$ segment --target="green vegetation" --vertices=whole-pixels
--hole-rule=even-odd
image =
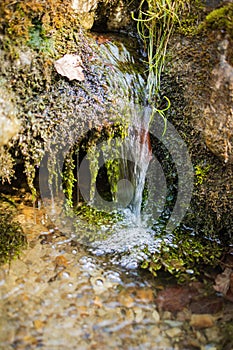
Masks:
[[[200,32],[201,28],[200,29],[200,24],[203,20],[205,16],[205,12],[204,10],[205,8],[203,0],[190,0],[188,1],[187,1],[180,19],[180,23],[177,29],[178,33],[179,33],[186,36],[191,36],[191,37],[196,35]]]
[[[20,38],[26,40],[32,41],[36,31],[39,27],[39,36],[45,39],[51,36],[52,32],[55,30],[63,30],[68,25],[77,25],[77,17],[71,7],[71,2],[68,0],[49,0],[45,1],[41,0],[32,1],[28,0],[17,0],[19,1],[4,0],[0,5],[0,29],[2,33],[9,37],[13,42]]]
[[[14,222],[13,213],[8,209],[3,211],[5,212],[0,214],[0,264],[5,263],[18,256],[24,247],[25,248],[27,243],[26,238],[20,226],[17,222]]]
[[[214,29],[223,30],[227,33],[232,37],[233,37],[233,3],[228,3],[228,4],[224,6],[214,10],[207,15],[205,20],[203,24],[202,23],[202,28],[210,28]]]
[[[147,53],[147,59],[148,71],[146,88],[145,99],[153,108],[151,116],[152,120],[155,112],[159,113],[165,123],[164,132],[166,131],[166,113],[170,106],[170,100],[164,95],[162,99],[160,95],[161,89],[161,76],[163,71],[166,58],[168,44],[176,24],[180,24],[180,17],[188,1],[184,0],[161,0],[157,1],[153,0],[141,0],[139,7],[138,17],[132,16],[137,22],[137,29],[140,37],[144,45],[144,48]],[[165,101],[166,106],[162,108],[159,107],[164,105]]]
[[[174,25],[179,22],[179,16],[186,1],[182,0],[175,1],[169,0],[161,0],[157,1],[151,0],[141,0],[139,10],[138,18],[133,17],[137,22],[137,26],[138,32],[144,44],[148,57],[148,70],[147,87],[148,99],[150,103],[152,102],[154,97],[160,92],[161,76],[164,66],[168,43],[174,28]]]
[[[201,185],[206,178],[209,172],[211,167],[210,165],[204,166],[200,165],[196,165],[195,168],[196,185]]]
[[[75,210],[76,214],[78,215],[80,219],[85,221],[86,222],[87,222],[90,227],[94,225],[94,227],[100,227],[111,224],[112,225],[118,221],[121,217],[122,216],[118,213],[108,213],[105,211],[98,210],[88,205],[83,204]]]
[[[164,270],[175,276],[180,283],[190,279],[195,279],[204,272],[206,267],[213,268],[217,266],[223,251],[220,245],[212,240],[205,239],[190,233],[186,229],[178,228],[173,234],[172,236],[162,238],[160,246],[155,254],[143,263],[141,267],[148,269],[152,274],[156,276],[158,271]]]

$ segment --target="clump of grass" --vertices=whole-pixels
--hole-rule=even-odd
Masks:
[[[151,121],[156,112],[160,114],[165,123],[164,132],[166,131],[166,112],[170,107],[170,100],[164,95],[162,100],[160,95],[161,87],[161,76],[164,68],[168,44],[174,29],[175,25],[180,23],[180,16],[185,7],[187,8],[188,1],[184,0],[141,0],[139,7],[138,16],[137,18],[133,15],[134,20],[137,21],[137,28],[139,35],[143,42],[147,55],[147,59],[148,71],[146,87],[145,100],[153,107],[151,117]],[[163,105],[165,101],[165,107],[161,108],[158,106]]]
[[[137,22],[137,29],[147,51],[148,63],[148,69],[147,90],[149,102],[154,96],[160,92],[161,78],[161,74],[163,70],[165,61],[168,43],[175,25],[180,21],[179,17],[185,5],[186,1],[182,0],[141,0],[139,10],[138,18],[133,17]]]
[[[23,248],[25,248],[27,243],[26,237],[21,227],[18,223],[13,220],[13,214],[7,210],[5,213],[0,213],[0,264],[5,263],[18,256]]]

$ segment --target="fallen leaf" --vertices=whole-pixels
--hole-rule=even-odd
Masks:
[[[217,275],[216,279],[215,280],[215,285],[213,286],[216,291],[221,293],[224,295],[226,295],[230,287],[230,280],[232,272],[232,269],[230,268],[226,268],[223,272],[223,273]]]
[[[85,80],[82,67],[81,68],[82,62],[82,61],[79,55],[71,54],[67,54],[63,56],[63,57],[53,63],[57,72],[63,76],[65,76],[70,80],[76,80],[81,81]]]

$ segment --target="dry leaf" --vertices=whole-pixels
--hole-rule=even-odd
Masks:
[[[67,54],[63,56],[63,57],[53,63],[57,72],[63,76],[65,76],[70,80],[77,80],[82,81],[86,78],[84,76],[82,66],[81,68],[82,63],[81,59],[79,55],[71,54]]]
[[[226,268],[223,272],[223,273],[217,275],[215,282],[214,289],[218,292],[222,293],[222,294],[226,295],[229,289],[230,285],[230,280],[232,272],[232,269],[230,268]]]

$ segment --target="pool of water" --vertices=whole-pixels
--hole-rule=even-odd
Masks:
[[[59,349],[89,350],[96,349],[167,349],[194,349],[209,350],[220,349],[225,339],[224,327],[232,321],[233,305],[212,293],[209,297],[203,285],[197,283],[184,287],[177,286],[170,277],[156,278],[139,268],[133,269],[125,268],[110,259],[111,255],[97,256],[92,254],[68,236],[62,233],[51,224],[43,208],[33,209],[30,205],[21,203],[17,206],[16,219],[21,223],[28,240],[28,247],[18,259],[0,267],[0,349],[8,350],[13,349],[21,350],[34,349],[54,350]]]

